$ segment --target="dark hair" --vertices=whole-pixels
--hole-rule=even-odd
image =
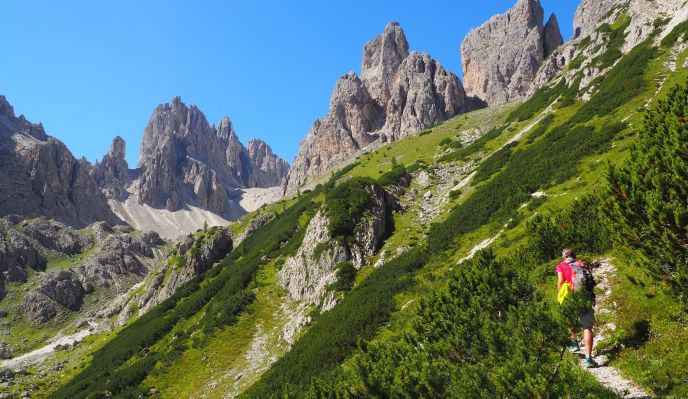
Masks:
[[[566,258],[574,258],[576,257],[575,252],[573,249],[569,248],[565,248],[562,252],[562,256]]]

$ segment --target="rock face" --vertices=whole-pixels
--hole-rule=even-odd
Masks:
[[[121,201],[125,200],[128,194],[126,189],[132,182],[131,175],[125,157],[126,143],[121,137],[117,136],[113,141],[109,151],[100,162],[97,162],[92,169],[91,173],[96,183],[106,196],[113,199]]]
[[[289,169],[289,165],[287,161],[280,158],[274,154],[268,144],[262,140],[254,139],[249,141],[247,150],[251,165],[252,172],[249,176],[248,187],[272,187],[281,185],[288,173]]]
[[[25,282],[27,279],[27,269],[31,268],[37,271],[45,270],[46,260],[41,253],[37,251],[29,240],[15,230],[2,226],[0,230],[0,280],[4,280],[16,282]]]
[[[217,128],[209,124],[205,116],[197,107],[184,104],[179,97],[175,97],[171,103],[157,106],[145,130],[141,145],[141,157],[139,162],[140,176],[138,184],[140,202],[158,208],[165,208],[172,211],[178,210],[190,203],[222,215],[230,215],[237,188],[264,187],[279,185],[285,177],[288,167],[286,163],[275,156],[264,142],[255,142],[251,153],[241,144],[228,118],[223,118]]]
[[[149,309],[172,295],[176,290],[195,276],[208,270],[217,262],[223,259],[231,252],[233,245],[230,230],[223,228],[215,228],[210,230],[210,235],[188,237],[177,246],[177,253],[180,258],[182,267],[173,268],[166,282],[162,285],[165,276],[168,271],[169,265],[162,269],[158,275],[154,277],[147,291],[140,298],[136,298],[138,307],[144,311]]]
[[[479,27],[472,30],[468,33],[461,46],[461,52],[464,75],[464,83],[467,94],[482,99],[489,105],[497,104],[524,97],[528,90],[545,57],[563,42],[555,16],[551,16],[546,27],[544,25],[544,12],[538,0],[519,0],[513,8],[503,14],[495,16]]]
[[[688,4],[677,0],[583,0],[577,9],[574,19],[574,37],[563,45],[556,48],[541,66],[528,91],[528,97],[546,85],[563,70],[572,61],[578,58],[582,61],[578,67],[570,69],[563,78],[570,84],[578,72],[582,72],[581,87],[585,87],[598,76],[604,72],[596,65],[596,60],[607,48],[609,44],[608,34],[602,32],[599,27],[605,23],[611,25],[621,17],[628,18],[628,26],[625,30],[625,40],[621,48],[622,53],[626,53],[649,37],[655,29],[654,21],[660,19],[668,22],[660,27],[659,40],[667,34],[679,23],[688,19]],[[583,40],[589,41],[588,45],[580,45]]]
[[[611,8],[618,4],[626,2],[625,1],[613,0],[582,0],[574,16],[574,33],[575,37],[583,36],[581,37],[589,36],[596,30],[602,17],[610,12]]]
[[[44,254],[63,257],[79,254],[87,254],[86,249],[92,252],[86,256],[83,264],[73,268],[41,273],[37,276],[39,283],[37,287],[28,291],[24,298],[21,308],[28,319],[36,323],[44,323],[57,315],[59,309],[70,311],[80,310],[86,296],[97,287],[107,289],[116,294],[121,294],[147,276],[156,256],[154,249],[164,243],[155,232],[135,233],[125,228],[112,228],[103,222],[95,223],[86,230],[76,231],[61,223],[44,219],[28,219],[16,224],[14,218],[2,218],[0,224],[0,286],[4,286],[4,281],[26,281],[26,269],[30,267],[40,272],[45,271],[46,261]]]
[[[386,213],[398,206],[395,199],[379,186],[372,185],[366,188],[373,203],[367,211],[367,216],[360,221],[356,227],[354,237],[351,243],[345,245],[337,241],[330,235],[328,229],[329,221],[325,209],[320,209],[311,220],[307,228],[303,241],[296,254],[286,260],[284,265],[278,274],[281,283],[287,290],[293,299],[320,306],[325,311],[335,305],[335,293],[329,290],[328,286],[337,280],[336,266],[341,262],[350,261],[357,270],[367,263],[367,257],[373,255],[387,228]]]
[[[560,30],[557,18],[555,14],[551,14],[547,22],[544,27],[543,38],[544,54],[545,59],[556,49],[564,43]]]
[[[407,136],[466,111],[471,107],[461,84],[457,77],[443,68],[438,62],[425,53],[409,52],[409,46],[403,31],[397,22],[387,24],[383,34],[364,45],[361,73],[361,77],[351,72],[338,79],[331,97],[328,115],[316,121],[302,142],[299,152],[288,175],[285,187],[285,192],[294,192],[307,179],[321,174],[342,162],[354,157],[364,149]]]
[[[75,159],[71,153],[62,142],[46,134],[42,125],[29,123],[24,116],[15,117],[13,109],[4,96],[0,96],[0,215],[17,214],[26,217],[46,216],[74,226],[83,227],[95,221],[103,220],[114,224],[120,221],[111,211],[104,196],[89,173],[91,166],[87,161]]]

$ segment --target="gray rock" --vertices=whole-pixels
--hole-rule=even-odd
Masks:
[[[63,306],[73,311],[79,310],[83,302],[83,299],[86,292],[81,282],[74,272],[65,270],[49,273],[45,279],[39,290],[47,296]]]
[[[25,282],[27,278],[27,268],[31,268],[38,271],[44,270],[47,264],[46,260],[29,239],[13,228],[6,225],[2,227],[0,222],[0,279],[11,281]]]
[[[156,108],[144,132],[141,144],[141,157],[139,162],[140,176],[138,184],[140,202],[158,208],[165,208],[172,211],[182,209],[188,202],[222,215],[235,215],[238,211],[237,205],[230,201],[236,188],[279,186],[286,174],[287,164],[272,153],[267,144],[257,141],[251,145],[251,151],[247,150],[239,140],[228,117],[223,118],[217,128],[209,124],[205,116],[197,107],[184,104],[179,97],[175,97],[170,104],[161,105]]]
[[[543,25],[544,13],[539,0],[519,0],[514,7],[505,13],[493,17],[481,26],[470,31],[461,45],[461,51],[464,75],[464,85],[468,96],[475,96],[483,100],[489,105],[498,104],[525,96],[546,55],[552,52],[562,42],[555,17],[550,17],[546,30]]]
[[[385,124],[382,130],[385,142],[395,141],[418,132],[425,128],[446,120],[466,110],[466,94],[460,81],[455,75],[445,70],[439,62],[433,59],[426,53],[413,52],[404,59],[397,71],[396,76],[391,87],[391,97],[387,103]]]
[[[55,221],[43,219],[34,219],[22,222],[22,226],[26,234],[45,247],[68,255],[71,255],[79,253],[92,244],[91,238],[78,233],[64,224]]]
[[[11,369],[7,368],[2,368],[4,369],[0,369],[0,378],[7,379],[11,379],[14,377],[15,373]]]
[[[564,43],[563,37],[562,37],[556,15],[552,13],[544,27],[543,35],[544,57],[546,58],[556,49]]]
[[[374,98],[379,99],[380,103],[384,104],[391,96],[391,86],[393,85],[397,71],[404,60],[409,54],[409,45],[402,29],[397,22],[392,22],[387,26],[382,34],[366,43],[364,47],[362,60],[361,75],[362,80],[366,82],[366,86]]]
[[[309,178],[317,176],[354,157],[366,149],[413,134],[452,117],[471,108],[462,85],[456,76],[447,71],[426,53],[409,53],[407,40],[399,24],[394,22],[387,25],[383,33],[366,44],[363,51],[362,70],[360,78],[352,71],[339,79],[332,94],[328,114],[323,118],[316,120],[301,144],[299,152],[293,163],[284,186],[286,193],[293,193]]]
[[[234,245],[236,246],[253,233],[275,216],[271,211],[270,213],[258,215],[252,220],[243,232],[238,235],[234,241]]]
[[[272,187],[282,185],[285,178],[289,170],[289,165],[287,161],[280,158],[274,154],[268,144],[261,140],[253,139],[248,142],[248,156],[250,160],[252,173],[249,175],[247,187]]]
[[[336,304],[334,293],[328,290],[328,286],[337,280],[335,266],[340,262],[349,261],[358,269],[367,263],[367,257],[373,255],[386,229],[386,215],[389,210],[398,207],[397,202],[379,186],[369,186],[367,190],[373,204],[367,211],[366,216],[359,221],[354,236],[353,242],[346,246],[333,239],[328,230],[329,220],[324,210],[320,209],[310,221],[301,245],[294,256],[288,258],[282,268],[278,273],[281,285],[285,287],[292,299],[319,306],[326,311]]]
[[[0,310],[0,318],[3,318],[8,316],[8,312],[4,310]]]
[[[2,343],[0,346],[0,359],[11,359],[13,356],[13,352],[9,347],[7,343]]]
[[[54,304],[46,295],[39,291],[29,291],[25,297],[22,306],[22,310],[29,320],[38,324],[43,324],[52,318],[57,315],[57,310]]]
[[[91,170],[91,174],[98,186],[107,197],[121,201],[125,200],[128,196],[127,187],[132,183],[132,176],[125,159],[126,143],[120,136],[116,136],[108,152],[99,163],[98,161]]]
[[[210,269],[212,265],[226,256],[232,249],[232,242],[230,232],[226,229],[219,229],[216,233],[199,245],[192,247],[198,249],[189,251],[187,262],[186,261],[187,268],[191,269],[195,276]]]
[[[87,161],[76,159],[61,141],[47,135],[41,125],[29,122],[23,116],[15,117],[14,111],[4,96],[0,96],[0,165],[0,215],[16,214],[25,217],[47,216],[71,225],[82,227],[99,220],[105,220],[114,224],[120,222],[110,209],[104,196],[89,173],[91,166]]]

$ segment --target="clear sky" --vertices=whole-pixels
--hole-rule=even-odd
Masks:
[[[186,104],[196,104],[213,124],[226,115],[230,117],[240,138],[244,143],[255,137],[266,140],[276,153],[291,162],[313,121],[327,113],[330,95],[337,79],[350,70],[360,72],[362,45],[382,31],[388,22],[396,19],[404,30],[412,50],[426,51],[452,72],[461,75],[459,46],[468,30],[512,6],[515,0],[439,0],[426,2],[394,0],[304,1],[185,1],[171,0],[65,1],[6,0],[1,7],[3,56],[0,65],[0,93],[6,96],[18,114],[24,114],[30,121],[43,123],[48,133],[64,141],[77,158],[83,156],[93,162],[103,156],[115,135],[121,135],[127,142],[127,158],[131,168],[137,164],[140,140],[153,108],[178,94]],[[547,14],[556,12],[565,40],[572,35],[572,19],[579,0],[540,0]]]

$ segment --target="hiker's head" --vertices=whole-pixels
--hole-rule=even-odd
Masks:
[[[576,255],[575,254],[574,250],[570,248],[565,248],[562,252],[562,257],[563,259],[567,259],[569,258],[574,259]]]

